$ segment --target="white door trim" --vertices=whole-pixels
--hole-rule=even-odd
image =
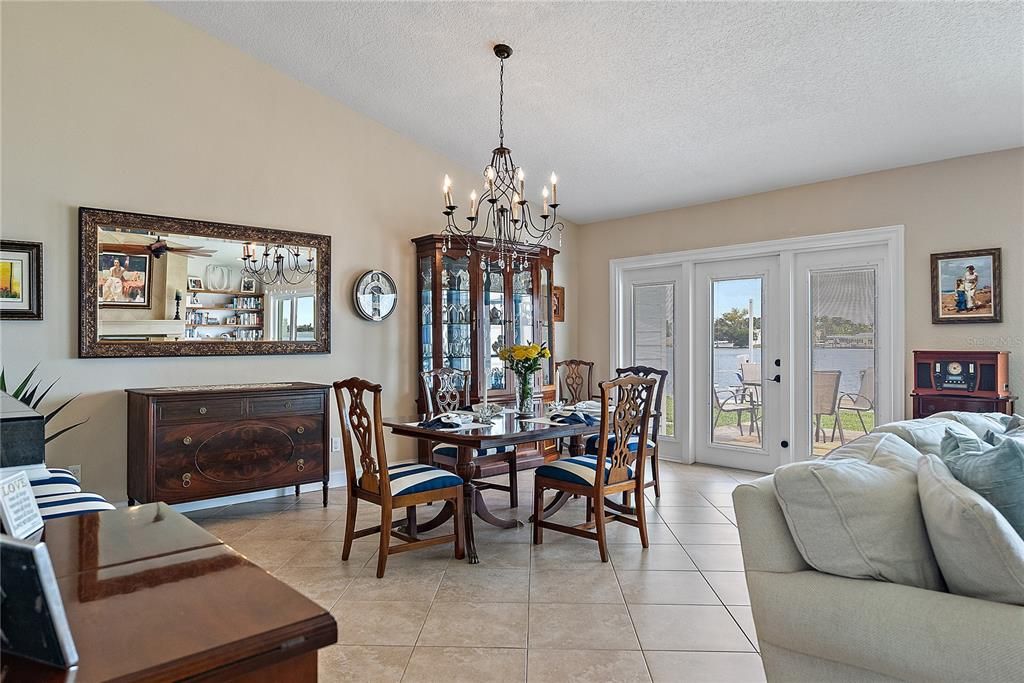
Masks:
[[[889,384],[894,419],[902,419],[905,411],[905,369],[906,365],[905,326],[899,322],[905,320],[905,253],[903,225],[861,229],[782,239],[614,259],[609,261],[609,294],[610,316],[609,345],[609,368],[618,367],[625,323],[621,302],[623,291],[623,275],[630,271],[656,267],[681,266],[684,290],[678,298],[676,312],[677,322],[685,322],[686,326],[678,325],[677,329],[691,329],[694,322],[694,263],[780,254],[784,268],[791,276],[784,289],[788,289],[788,299],[792,303],[795,284],[792,280],[792,260],[796,254],[854,246],[883,245],[888,253],[887,265],[889,281],[897,296],[893,298],[893,320],[886,343],[893,349],[893,376]],[[677,410],[677,434],[688,441],[684,462],[694,462],[694,388],[688,371],[695,357],[687,336],[687,340],[677,340],[677,382],[681,396],[683,387],[690,387],[685,409]],[[788,453],[792,459],[796,449],[791,447]],[[786,350],[791,358],[794,350],[790,348]]]

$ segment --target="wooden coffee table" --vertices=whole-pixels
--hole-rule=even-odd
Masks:
[[[60,681],[166,681],[186,679],[250,681],[315,681],[317,677],[317,650],[337,641],[337,624],[328,612],[256,565],[165,504],[155,503],[47,521],[44,533],[80,661],[77,671],[59,670],[4,654],[3,680]]]

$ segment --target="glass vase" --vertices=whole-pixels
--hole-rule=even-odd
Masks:
[[[534,410],[533,403],[533,388],[532,374],[516,375],[516,408],[517,414],[522,416],[529,415],[533,415]]]

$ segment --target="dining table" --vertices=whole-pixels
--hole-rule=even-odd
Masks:
[[[600,419],[594,420],[593,424],[560,424],[546,417],[542,409],[534,415],[522,416],[508,410],[484,424],[473,422],[461,424],[457,430],[419,426],[432,416],[416,415],[383,418],[382,424],[394,434],[457,447],[456,473],[463,479],[464,510],[466,549],[469,564],[480,563],[473,530],[474,516],[496,527],[509,529],[522,526],[521,520],[502,518],[492,512],[473,480],[479,477],[480,470],[475,460],[476,450],[560,439],[568,439],[570,456],[582,455],[584,451],[583,438],[600,432]],[[454,513],[454,507],[447,505],[434,519],[417,525],[416,532],[428,531],[446,522]],[[545,517],[562,507],[570,497],[560,495],[544,508]]]

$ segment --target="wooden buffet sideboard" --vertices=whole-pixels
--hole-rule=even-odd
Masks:
[[[300,484],[323,482],[323,505],[327,506],[330,439],[328,385],[306,383],[268,383],[262,384],[194,386],[126,390],[128,397],[128,470],[127,489],[130,503],[163,501],[177,503],[292,485],[298,494]]]

